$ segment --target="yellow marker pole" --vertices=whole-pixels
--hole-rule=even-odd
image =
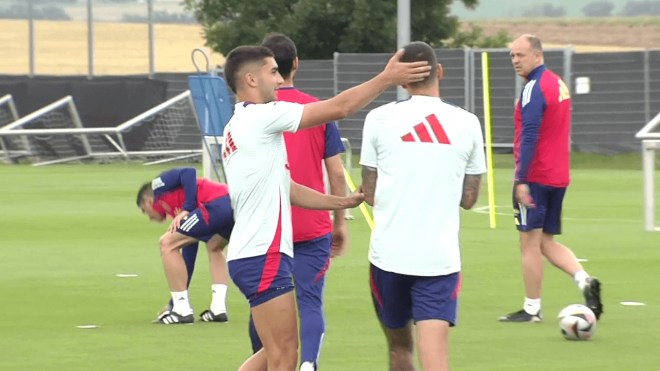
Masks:
[[[367,223],[372,231],[373,231],[374,227],[374,222],[366,207],[364,203],[362,203],[359,207]],[[350,175],[344,167],[344,174],[351,192],[355,192],[356,188],[356,187]]]
[[[487,52],[482,52],[482,71],[483,93],[484,121],[487,168],[488,188],[489,215],[491,228],[496,228],[497,224],[495,205],[494,178],[492,142],[492,131],[491,108],[490,92],[489,55]]]

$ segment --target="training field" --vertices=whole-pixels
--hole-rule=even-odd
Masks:
[[[235,287],[230,287],[228,302],[230,322],[226,324],[196,323],[190,326],[157,326],[150,323],[169,296],[159,257],[158,238],[166,226],[149,223],[135,206],[137,187],[168,166],[116,165],[65,165],[39,168],[0,165],[0,295],[0,370],[142,370],[236,370],[250,353],[247,331],[248,305]],[[512,162],[510,156],[497,156],[496,187],[499,223],[497,230],[488,228],[488,215],[472,211],[462,212],[462,246],[464,279],[460,305],[459,325],[451,334],[451,361],[453,370],[536,370],[658,370],[658,346],[660,342],[660,296],[657,281],[660,258],[660,234],[642,231],[642,177],[638,155],[607,157],[577,154],[565,206],[564,235],[558,239],[573,249],[578,257],[586,259],[585,269],[602,280],[605,312],[592,341],[579,343],[565,341],[558,331],[556,315],[563,306],[583,301],[572,280],[555,269],[547,270],[543,294],[546,322],[538,324],[499,324],[498,316],[520,309],[524,295],[517,240],[510,213],[511,169],[503,165]],[[348,255],[335,260],[328,274],[327,301],[328,328],[320,364],[321,371],[387,371],[385,343],[373,311],[368,286],[368,225],[355,209],[356,220],[349,222],[352,242]],[[202,246],[191,290],[192,303],[198,315],[210,304],[210,282],[207,259]],[[622,301],[644,302],[646,306],[621,306]],[[77,329],[77,325],[98,324],[96,329]],[[479,206],[488,204],[484,186]],[[119,273],[139,275],[132,278],[117,278]]]

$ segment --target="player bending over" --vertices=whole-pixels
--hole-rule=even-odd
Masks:
[[[278,89],[283,82],[272,52],[265,47],[243,46],[235,49],[228,55],[224,70],[228,85],[238,98],[233,116],[225,128],[222,154],[235,218],[235,226],[232,232],[228,254],[229,272],[235,284],[249,301],[256,329],[263,347],[241,366],[240,371],[264,370],[273,371],[294,371],[298,360],[298,337],[295,300],[293,295],[292,268],[293,247],[291,217],[291,205],[312,209],[330,210],[354,207],[362,203],[363,195],[357,194],[347,198],[325,195],[292,182],[289,174],[283,132],[293,132],[347,117],[365,106],[390,86],[422,80],[430,73],[426,62],[409,64],[399,63],[400,52],[392,58],[383,72],[370,81],[346,91],[329,100],[304,105],[286,102],[276,102]]]
[[[362,189],[367,203],[373,205],[375,228],[372,233],[369,259],[371,263],[370,283],[374,305],[389,345],[390,370],[415,371],[414,346],[412,323],[417,325],[417,344],[423,371],[444,371],[449,369],[448,355],[449,329],[457,323],[458,298],[461,286],[459,238],[460,221],[459,206],[469,210],[476,202],[480,191],[481,176],[486,170],[482,131],[478,118],[473,114],[440,99],[440,81],[443,76],[442,66],[438,63],[433,49],[424,42],[414,42],[404,47],[403,61],[426,61],[432,68],[432,74],[423,81],[404,85],[412,97],[407,100],[388,104],[373,110],[366,116],[363,133],[361,159],[363,184]]]
[[[187,167],[174,169],[163,173],[151,182],[144,184],[138,192],[137,203],[141,210],[152,220],[162,222],[169,216],[173,218],[169,229],[160,239],[160,248],[165,272],[172,296],[172,308],[159,316],[156,323],[167,324],[194,323],[193,309],[190,304],[187,288],[194,265],[194,254],[188,254],[188,269],[179,250],[185,246],[190,249],[189,245],[204,241],[207,246],[213,282],[212,289],[212,302],[210,308],[201,314],[201,320],[207,322],[227,322],[226,296],[229,279],[226,260],[223,250],[226,245],[234,225],[233,214],[226,185],[205,179],[197,179],[196,168]]]

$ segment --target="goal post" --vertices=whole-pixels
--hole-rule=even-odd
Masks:
[[[19,117],[12,94],[8,94],[0,97],[0,128],[13,122],[19,119]],[[0,137],[0,149],[1,151],[0,156],[5,156],[0,158],[4,160],[11,162],[12,156],[11,149],[9,145]]]
[[[655,212],[656,207],[655,194],[655,172],[657,151],[660,150],[660,133],[654,131],[660,123],[660,113],[650,121],[636,134],[636,138],[642,140],[641,146],[644,186],[643,185],[644,199],[644,225],[646,231],[660,231],[656,225]]]
[[[69,96],[61,99],[5,126],[0,129],[0,139],[9,143],[30,158],[34,166],[39,166],[91,159],[119,160],[148,159],[159,163],[202,155],[199,146],[201,133],[197,124],[190,92],[186,91],[115,127],[84,127],[72,98]],[[23,143],[16,139],[21,137],[28,139]]]

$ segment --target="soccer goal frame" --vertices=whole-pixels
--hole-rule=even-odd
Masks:
[[[11,120],[11,122],[3,122],[3,124],[8,124],[15,121],[19,119],[19,117],[13,97],[11,94],[8,94],[0,97],[0,107],[7,106]],[[11,161],[12,157],[11,155],[13,151],[10,152],[9,146],[7,146],[4,140],[0,136],[0,150],[4,156],[2,159],[7,161]],[[27,141],[24,137],[23,139],[27,144]]]
[[[84,128],[72,97],[68,96],[42,108],[10,124],[0,128],[0,140],[6,137],[17,136],[27,137],[38,135],[42,136],[75,135],[81,140],[85,153],[80,156],[73,156],[47,161],[39,161],[35,152],[31,150],[28,143],[26,147],[28,157],[35,159],[33,166],[42,166],[98,158],[122,158],[129,160],[134,157],[167,156],[176,156],[170,159],[160,160],[152,163],[159,163],[192,157],[200,156],[202,151],[198,148],[190,149],[180,149],[128,151],[124,139],[124,135],[133,128],[179,102],[188,101],[193,117],[197,120],[190,91],[186,91],[115,127]],[[53,111],[60,109],[67,106],[74,128],[26,129],[22,127]],[[94,151],[87,138],[91,135],[102,135],[107,141],[114,152],[102,152]]]
[[[652,132],[660,123],[660,112],[638,132],[635,137],[642,140],[642,159],[644,183],[644,220],[645,230],[650,231],[660,231],[660,228],[656,226],[655,217],[655,183],[654,179],[655,173],[655,163],[656,151],[660,149],[660,133]]]

